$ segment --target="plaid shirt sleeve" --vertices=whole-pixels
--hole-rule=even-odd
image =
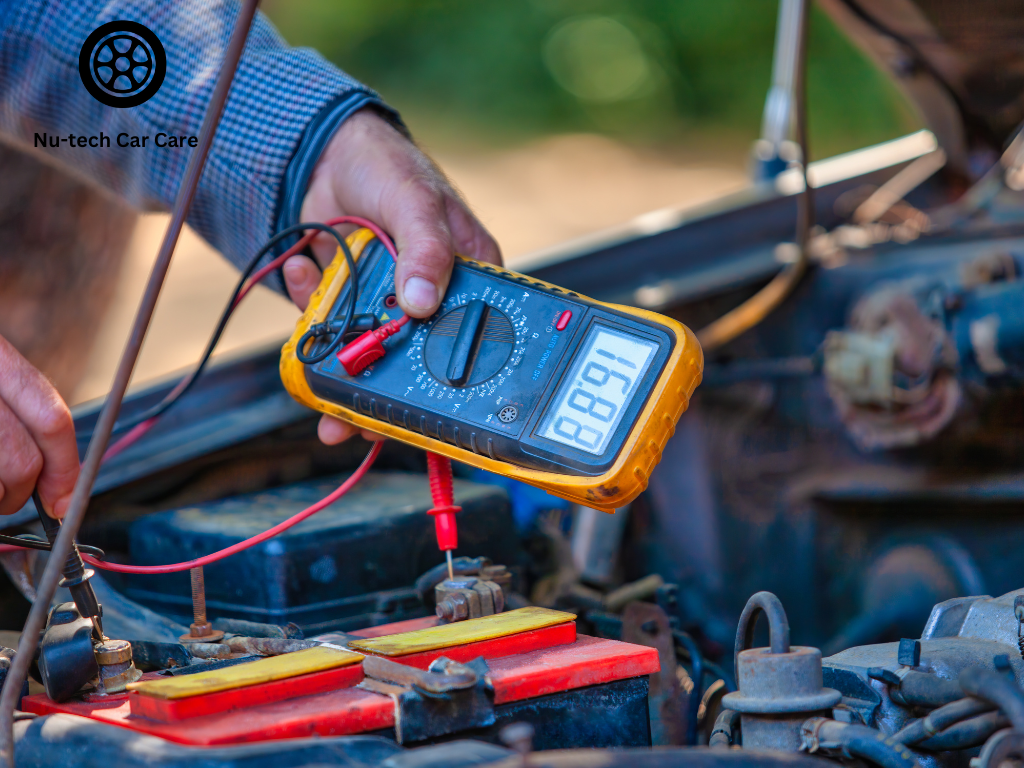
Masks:
[[[0,0],[0,139],[53,161],[110,191],[142,210],[169,210],[182,180],[191,149],[153,147],[155,134],[197,136],[241,4],[236,0]],[[308,49],[288,48],[267,19],[259,15],[250,34],[189,217],[189,224],[236,265],[245,265],[275,229],[287,183],[305,189],[309,173],[288,170],[309,126],[323,110],[330,110],[334,126],[361,107],[372,106],[399,120],[374,93]],[[148,102],[132,108],[110,108],[93,99],[81,82],[78,67],[79,52],[87,36],[102,23],[120,19],[139,22],[155,32],[167,54],[167,73],[161,88]],[[62,136],[107,134],[111,147],[33,147],[36,133]],[[117,135],[151,136],[145,148],[116,147]]]

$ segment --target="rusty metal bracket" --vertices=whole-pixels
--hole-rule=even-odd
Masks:
[[[363,663],[365,678],[360,687],[392,698],[395,704],[395,722],[396,740],[401,744],[420,741],[429,738],[494,724],[493,688],[487,678],[489,670],[485,660],[481,657],[462,665],[445,657],[437,658],[426,671],[384,658],[367,656]]]
[[[660,671],[649,676],[649,699],[652,740],[653,745],[682,745],[686,743],[687,723],[687,693],[680,678],[670,621],[665,611],[657,605],[636,601],[628,604],[623,614],[622,627],[622,641],[654,648],[658,651],[661,667]],[[694,685],[694,695],[699,695]]]

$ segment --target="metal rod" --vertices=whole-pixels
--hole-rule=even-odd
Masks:
[[[178,239],[194,196],[253,20],[260,0],[244,0],[225,54],[224,60],[203,121],[197,146],[190,159],[172,211],[172,215],[133,324],[130,336],[120,360],[111,390],[100,414],[65,516],[38,587],[36,597],[22,631],[16,658],[12,662],[0,698],[0,766],[14,768],[14,741],[13,734],[14,712],[43,628],[52,598],[61,574],[61,569],[84,518],[102,459],[150,323]]]
[[[806,74],[808,25],[810,4],[809,0],[784,0],[790,4],[794,19],[799,22],[795,31],[796,67],[794,74],[794,90],[796,115],[795,126],[796,138],[801,150],[800,162],[803,179],[803,189],[797,201],[796,243],[799,248],[799,258],[779,271],[774,278],[753,296],[697,332],[697,338],[705,353],[718,348],[754,327],[781,305],[797,286],[808,269],[810,261],[809,249],[811,228],[815,219],[814,193],[808,177],[809,155],[807,129]]]
[[[191,586],[193,605],[193,617],[194,625],[200,627],[207,624],[205,594],[204,575],[202,565],[194,568],[190,569]]]
[[[446,550],[446,557],[449,579],[450,580],[454,580],[453,561],[452,554],[452,550]]]

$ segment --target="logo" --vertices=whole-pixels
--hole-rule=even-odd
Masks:
[[[106,106],[124,108],[137,106],[147,101],[160,89],[166,72],[166,56],[162,45],[156,35],[144,25],[132,21],[120,20],[104,24],[90,34],[81,49],[79,65],[82,82],[91,95]]]

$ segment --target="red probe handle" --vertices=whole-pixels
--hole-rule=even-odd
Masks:
[[[457,549],[457,527],[455,515],[462,508],[453,504],[453,483],[450,459],[431,452],[427,452],[427,464],[429,481],[434,507],[427,513],[434,516],[437,541],[441,552]]]
[[[365,333],[345,346],[337,353],[337,357],[349,376],[355,376],[375,361],[385,355],[385,349],[382,342],[396,333],[410,320],[406,314],[396,320],[390,321],[379,328]]]

